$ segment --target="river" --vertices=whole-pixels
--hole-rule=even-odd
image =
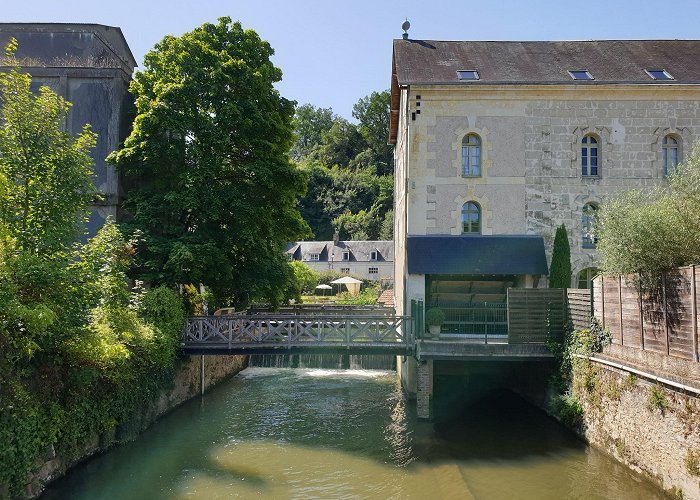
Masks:
[[[49,488],[44,499],[163,499],[290,498],[463,499],[665,499],[657,488],[607,456],[591,448],[553,420],[508,392],[494,393],[464,409],[462,414],[433,423],[415,421],[415,409],[404,399],[395,372],[364,370],[249,368],[206,394],[201,400],[193,400],[167,415],[133,442],[114,449],[79,466]]]

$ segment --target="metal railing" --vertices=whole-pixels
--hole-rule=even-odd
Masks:
[[[472,303],[464,307],[441,307],[445,315],[445,321],[442,326],[441,336],[458,335],[462,338],[480,340],[486,343],[490,341],[497,342],[507,342],[508,329],[507,304],[483,302],[484,303]]]
[[[278,349],[286,349],[354,347],[394,350],[398,353],[411,350],[413,345],[412,319],[408,316],[366,316],[348,317],[309,315],[258,314],[251,315],[191,317],[187,319],[183,332],[183,348],[244,351],[263,348]]]

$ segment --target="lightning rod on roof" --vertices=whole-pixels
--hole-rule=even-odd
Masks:
[[[406,19],[402,24],[402,26],[401,26],[404,31],[404,32],[402,36],[403,39],[408,39],[408,30],[410,27],[410,22]]]

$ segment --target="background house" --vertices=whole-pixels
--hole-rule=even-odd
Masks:
[[[4,49],[12,37],[19,41],[16,55],[23,70],[31,74],[33,91],[44,84],[73,104],[66,125],[66,130],[73,135],[80,132],[85,124],[89,123],[98,136],[96,146],[92,153],[95,164],[95,184],[102,196],[95,200],[88,228],[89,234],[95,234],[109,215],[116,220],[122,190],[117,173],[113,167],[105,162],[106,156],[118,148],[130,131],[132,102],[128,87],[136,62],[125,40],[120,28],[94,24],[38,23],[0,23],[0,44]]]
[[[290,244],[286,251],[289,260],[301,261],[316,272],[333,271],[366,279],[388,282],[393,282],[394,262],[393,254],[394,246],[394,241],[303,241]]]

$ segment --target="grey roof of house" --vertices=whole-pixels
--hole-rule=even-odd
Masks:
[[[0,23],[0,46],[5,47],[12,37],[18,40],[18,49],[15,55],[23,66],[60,67],[120,68],[130,76],[137,63],[120,28],[98,24],[76,23]]]
[[[411,274],[444,274],[479,275],[547,275],[548,271],[543,237],[534,235],[503,235],[487,236],[467,235],[465,236],[407,236],[407,247],[408,271]]]
[[[393,261],[393,253],[394,241],[376,240],[367,241],[351,240],[341,240],[334,245],[334,241],[303,241],[293,243],[287,246],[287,253],[293,254],[300,250],[302,257],[311,253],[317,253],[321,254],[325,248],[328,255],[334,253],[334,260],[339,263],[342,259],[342,252],[346,250],[350,250],[353,261],[370,261],[370,255],[372,251],[378,250],[380,255],[379,261]]]
[[[553,84],[586,85],[620,83],[673,85],[677,84],[700,83],[700,40],[603,40],[581,41],[445,41],[398,39],[393,43],[395,76],[399,85],[416,84],[448,84],[471,85],[496,84]],[[654,80],[645,73],[644,69],[666,69],[675,80]],[[458,80],[457,70],[477,70],[481,79],[474,81]],[[595,79],[589,81],[572,79],[567,70],[588,70]]]

